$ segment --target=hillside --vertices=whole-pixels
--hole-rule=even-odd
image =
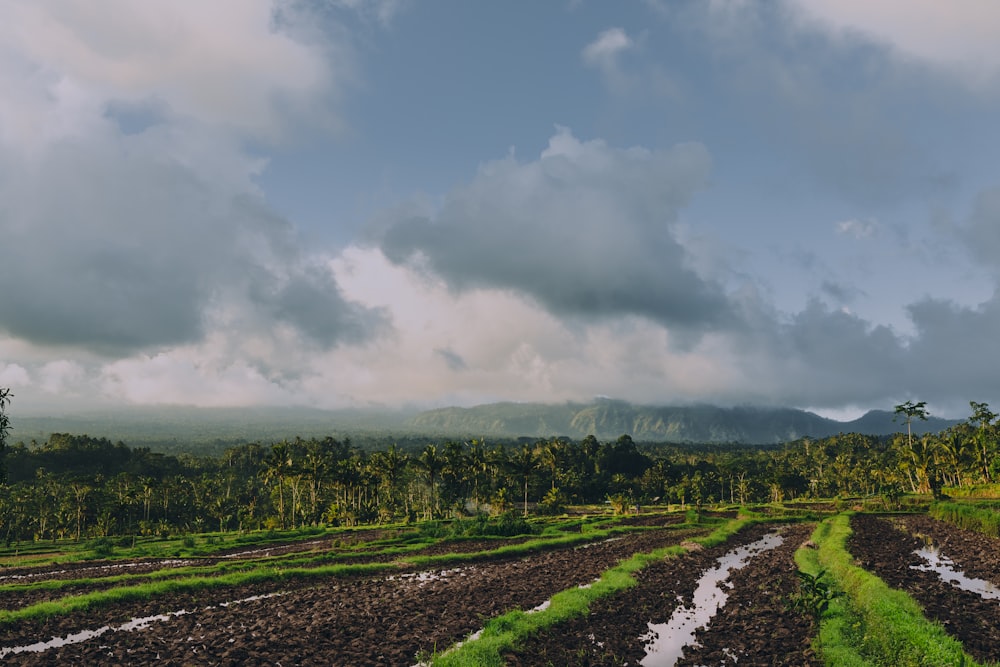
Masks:
[[[543,437],[563,435],[578,439],[592,433],[600,439],[611,439],[627,433],[638,441],[768,444],[785,442],[806,436],[819,438],[846,432],[873,434],[889,434],[903,430],[903,424],[893,421],[893,412],[872,411],[856,420],[844,422],[828,419],[806,411],[788,408],[733,407],[727,408],[706,405],[674,407],[640,406],[621,401],[601,400],[590,404],[568,404],[558,405],[499,403],[467,408],[445,408],[423,412],[412,418],[406,425],[415,431],[512,437]],[[939,432],[956,421],[933,418],[913,424],[914,433]]]

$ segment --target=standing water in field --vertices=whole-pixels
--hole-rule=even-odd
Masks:
[[[915,551],[927,564],[909,567],[921,571],[937,573],[941,580],[962,590],[974,593],[985,599],[1000,599],[1000,588],[988,581],[980,579],[967,577],[963,572],[955,568],[954,562],[946,556],[942,555],[937,547],[932,545],[927,545]]]
[[[771,533],[753,543],[741,546],[720,557],[715,567],[703,573],[694,592],[692,606],[681,606],[675,610],[669,622],[660,624],[648,623],[649,632],[640,638],[646,645],[646,655],[640,664],[646,667],[672,667],[683,654],[683,647],[693,642],[696,630],[707,625],[720,608],[724,605],[728,595],[719,585],[727,579],[731,571],[744,567],[753,556],[775,548],[782,544],[784,538],[776,533]]]

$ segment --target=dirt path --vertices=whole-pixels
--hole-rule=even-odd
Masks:
[[[640,637],[648,630],[647,623],[667,623],[677,606],[690,603],[697,581],[703,572],[713,566],[719,557],[737,546],[755,541],[771,529],[764,526],[755,526],[741,532],[726,544],[650,565],[638,574],[638,585],[634,588],[595,602],[588,616],[563,623],[530,640],[519,650],[507,656],[508,665],[638,665],[647,653]],[[813,630],[811,620],[786,609],[785,600],[798,586],[792,554],[809,536],[812,526],[790,526],[780,547],[754,557],[745,568],[736,571],[729,580],[732,584],[729,600],[707,629],[697,634],[701,649],[685,649],[685,657],[677,664],[746,665],[819,665],[809,646]]]
[[[414,665],[418,653],[442,650],[481,627],[485,619],[515,608],[532,609],[560,590],[593,581],[601,572],[634,553],[676,543],[692,534],[688,531],[662,529],[633,534],[581,548],[567,548],[499,562],[486,562],[434,574],[402,573],[389,577],[331,580],[291,589],[288,584],[233,588],[196,595],[178,595],[60,618],[46,623],[24,623],[0,632],[0,647],[17,646],[126,619],[182,610],[190,611],[136,632],[107,632],[98,638],[38,653],[19,653],[6,656],[8,664],[179,664],[224,665],[276,663],[287,665]],[[221,607],[218,603],[280,590],[283,595]]]
[[[913,531],[929,537],[942,546],[941,551],[967,572],[991,573],[991,577],[997,576],[1000,541],[967,531],[927,517],[904,517],[897,521],[906,531],[897,528],[887,519],[860,514],[853,517],[851,523],[854,534],[849,541],[849,549],[861,566],[877,575],[891,586],[906,591],[924,607],[926,616],[941,623],[950,634],[961,642],[969,654],[980,661],[996,660],[1000,653],[1000,601],[984,599],[975,593],[964,591],[944,581],[935,573],[914,569],[926,562],[915,553],[925,542],[908,531]]]

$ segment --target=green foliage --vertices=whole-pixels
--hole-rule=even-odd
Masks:
[[[815,574],[800,570],[796,572],[800,582],[799,591],[790,598],[790,608],[810,615],[817,620],[827,611],[831,602],[837,598],[843,596],[843,592],[833,590],[823,579],[826,570],[821,570]]]
[[[111,538],[107,537],[100,537],[90,541],[87,546],[93,553],[93,557],[98,558],[108,558],[114,555],[115,545]]]
[[[564,513],[569,503],[569,499],[566,493],[557,488],[552,488],[546,494],[538,506],[538,513],[542,515],[556,515]]]
[[[890,588],[879,578],[855,565],[846,545],[850,533],[850,513],[842,513],[822,522],[811,537],[816,549],[802,548],[795,555],[801,569],[818,578],[823,567],[829,572],[831,589],[846,593],[842,600],[830,599],[826,613],[820,620],[820,650],[826,664],[873,665],[890,667],[934,665],[938,666],[965,665],[971,667],[978,664],[963,651],[961,644],[947,634],[941,626],[926,619],[920,606],[904,592]]]
[[[635,505],[635,500],[631,494],[623,493],[619,493],[617,494],[609,495],[608,500],[615,514],[620,515],[628,513]]]
[[[10,421],[6,410],[12,396],[9,388],[0,388],[0,483],[4,482],[6,478],[6,471],[4,457],[7,437],[10,429]]]
[[[456,520],[451,524],[450,535],[456,537],[469,537],[500,536],[507,537],[536,534],[541,531],[540,526],[532,525],[521,516],[513,512],[508,512],[496,517],[491,517],[485,514],[479,514],[472,518]]]
[[[953,524],[961,528],[976,531],[992,537],[1000,537],[1000,508],[989,503],[977,505],[948,502],[936,502],[931,505],[929,512],[930,516]]]

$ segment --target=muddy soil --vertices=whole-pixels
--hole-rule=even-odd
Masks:
[[[637,574],[638,584],[635,588],[595,601],[588,616],[563,623],[529,640],[521,649],[506,656],[508,665],[523,667],[538,665],[638,665],[647,653],[641,637],[648,631],[647,623],[666,623],[680,604],[690,604],[697,581],[704,571],[714,566],[718,557],[739,545],[754,542],[770,529],[764,526],[755,526],[743,531],[723,545],[652,564]],[[730,578],[729,599],[707,628],[697,633],[698,648],[687,648],[679,664],[742,665],[820,665],[809,645],[815,630],[811,619],[789,611],[786,602],[798,586],[792,554],[810,535],[813,526],[799,525],[786,529],[784,543],[776,549],[755,556],[745,568],[735,571]]]
[[[165,569],[196,566],[211,566],[230,561],[235,565],[242,561],[275,560],[270,565],[280,567],[280,556],[276,557],[271,549],[255,550],[258,556],[255,560],[247,550],[234,553],[240,557],[138,560],[126,561],[94,561],[68,569],[52,566],[23,572],[19,575],[10,575],[5,571],[0,580],[4,584],[33,584],[41,581],[92,578],[97,581],[69,585],[56,589],[0,590],[0,609],[15,610],[36,603],[82,593],[110,589],[123,583],[100,579],[126,574],[134,576],[126,585],[137,585],[152,581],[152,577],[141,576]],[[350,551],[341,553],[345,545],[323,540],[296,545],[298,549],[293,549],[293,545],[283,545],[280,550],[283,556],[320,555],[325,547],[330,554],[340,554],[342,561],[318,561],[311,563],[298,563],[296,567],[319,567],[335,562],[354,564],[390,562],[400,559],[398,554],[364,553],[364,547],[352,546]],[[505,545],[523,543],[531,537],[518,537],[438,542],[405,554],[411,556],[438,555],[452,553],[467,553],[495,549]],[[375,546],[376,551],[384,547]]]
[[[98,638],[37,653],[8,654],[4,660],[10,664],[188,664],[211,665],[270,664],[295,665],[414,665],[417,655],[442,650],[481,627],[485,620],[515,608],[532,609],[563,589],[592,582],[601,572],[634,553],[677,543],[693,535],[691,531],[661,529],[642,532],[580,548],[566,548],[503,561],[484,562],[444,571],[406,572],[380,577],[230,587],[193,594],[164,596],[142,603],[128,603],[42,622],[25,622],[0,629],[0,647],[19,646],[131,619],[184,610],[188,613],[150,624],[146,629],[128,632],[107,632]],[[241,600],[273,591],[282,593],[274,597],[249,600],[223,607],[220,602]]]
[[[906,591],[924,607],[926,616],[941,623],[948,633],[960,641],[970,655],[980,661],[996,660],[1000,653],[1000,601],[985,599],[975,593],[964,591],[942,580],[936,573],[913,569],[926,563],[915,552],[926,543],[912,533],[928,536],[941,547],[941,553],[952,559],[958,568],[972,575],[1000,583],[997,560],[1000,553],[1000,541],[926,517],[915,516],[891,519],[859,514],[852,517],[851,526],[854,532],[848,546],[858,563],[884,580],[888,585]]]

